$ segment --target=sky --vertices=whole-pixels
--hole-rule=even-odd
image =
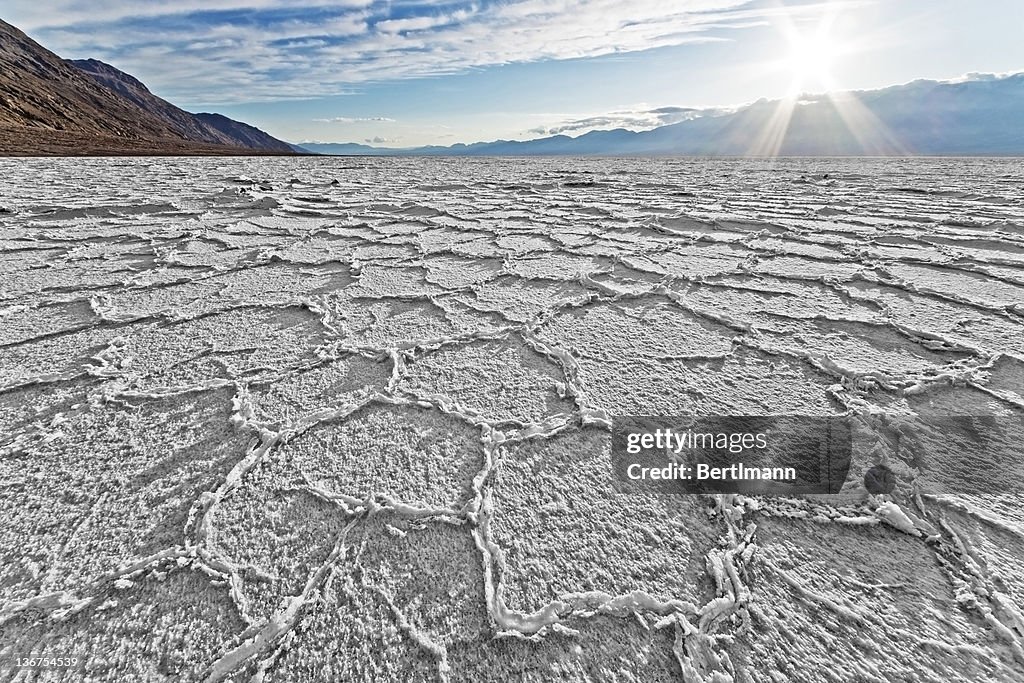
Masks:
[[[392,147],[581,134],[591,130],[621,127],[642,130],[692,117],[692,108],[731,108],[763,98],[776,99],[799,93],[878,88],[922,78],[947,80],[970,74],[1024,72],[1024,0],[341,0],[106,0],[4,0],[0,16],[64,58],[98,58],[139,78],[155,93],[190,111],[214,111],[253,124],[286,141],[352,142]]]

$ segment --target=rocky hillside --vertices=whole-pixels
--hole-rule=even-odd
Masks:
[[[292,153],[286,144],[244,124],[237,124],[261,134],[236,137],[155,96],[138,80],[110,66],[94,60],[77,63],[67,61],[37,43],[15,27],[0,20],[0,154],[15,155],[88,154],[219,154]]]

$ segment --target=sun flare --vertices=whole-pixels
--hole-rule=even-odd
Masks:
[[[777,100],[774,110],[746,151],[753,156],[776,157],[784,147],[794,119],[799,120],[803,105],[827,101],[851,136],[869,153],[881,155],[905,153],[906,148],[867,107],[860,102],[855,93],[843,92],[841,61],[867,49],[863,39],[850,37],[848,31],[844,34],[838,21],[838,5],[830,4],[819,17],[782,15],[776,27],[779,33],[778,58],[766,63],[767,70],[789,77],[789,87],[784,96]]]
[[[817,32],[810,35],[793,34],[790,38],[789,54],[787,60],[788,66],[796,83],[800,85],[824,85],[831,79],[831,70],[838,53],[836,46],[829,36]]]
[[[831,6],[813,21],[799,21],[793,16],[784,18],[778,26],[782,38],[781,55],[775,66],[790,75],[790,96],[796,96],[805,91],[829,91],[837,88],[834,71],[840,58],[849,51],[848,46],[833,30],[837,25],[837,10]]]

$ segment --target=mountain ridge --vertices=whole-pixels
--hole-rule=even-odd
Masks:
[[[241,122],[215,125],[207,118],[189,113],[154,95],[136,78],[98,60],[65,60],[33,40],[18,28],[0,20],[0,155],[164,154],[294,154],[290,145]]]
[[[133,76],[99,60],[88,59],[84,60],[66,60],[94,79],[165,121],[194,141],[238,147],[245,147],[286,153],[292,150],[287,143],[276,139],[256,127],[213,113],[194,113],[188,112],[153,94],[143,83]]]

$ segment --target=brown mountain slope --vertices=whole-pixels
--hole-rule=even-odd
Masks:
[[[15,27],[0,20],[0,154],[13,155],[92,154],[242,154],[262,153],[237,144],[224,144],[205,138],[194,139],[172,119],[167,119],[148,111],[40,45]]]
[[[144,84],[133,76],[99,60],[89,59],[85,60],[67,60],[73,65],[86,73],[95,80],[114,91],[146,111],[167,123],[193,141],[253,148],[276,152],[289,153],[293,151],[288,144],[271,136],[259,129],[218,114],[193,114],[183,110],[150,92]]]

